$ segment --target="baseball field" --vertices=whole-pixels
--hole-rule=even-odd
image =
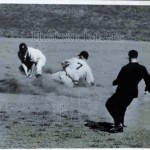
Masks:
[[[123,133],[112,134],[107,132],[106,129],[110,128],[110,125],[113,121],[105,107],[106,100],[115,92],[116,87],[112,87],[112,82],[117,76],[122,66],[128,63],[128,51],[135,48],[139,53],[139,62],[147,67],[147,69],[150,73],[150,42],[120,41],[69,41],[65,40],[45,41],[26,39],[0,38],[0,66],[1,70],[0,77],[0,148],[150,148],[150,112],[150,95],[144,95],[144,90],[145,86],[143,80],[139,85],[139,97],[132,102],[127,111],[125,119],[125,124],[126,126]],[[64,60],[78,55],[83,49],[89,52],[88,64],[90,65],[94,75],[95,81],[95,87],[82,87],[68,88],[51,80],[50,77],[50,73],[58,71],[61,67],[60,62]],[[21,42],[25,42],[29,46],[37,48],[41,50],[46,55],[47,61],[46,65],[44,69],[42,78],[37,79],[37,78],[28,79],[20,73],[18,69],[20,62],[17,56],[18,47]]]

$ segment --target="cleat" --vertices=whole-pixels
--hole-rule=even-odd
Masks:
[[[117,125],[119,126],[114,127],[109,130],[110,133],[114,133],[123,132],[123,126],[121,125]]]

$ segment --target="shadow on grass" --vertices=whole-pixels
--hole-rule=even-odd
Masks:
[[[91,129],[95,129],[105,132],[109,132],[110,130],[114,125],[113,123],[105,122],[96,122],[88,120],[87,119],[85,126],[90,128]]]

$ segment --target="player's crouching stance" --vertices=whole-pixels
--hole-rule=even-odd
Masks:
[[[22,64],[21,65],[19,68],[20,72],[24,74],[29,78],[33,78],[32,77],[35,72],[35,76],[37,77],[40,77],[42,74],[42,69],[44,66],[46,62],[46,58],[42,52],[40,50],[32,48],[33,47],[26,47],[28,46],[24,43],[21,43],[19,46],[18,56]]]
[[[87,86],[91,86],[94,85],[94,78],[91,69],[87,63],[88,62],[86,62],[89,56],[88,52],[84,51],[83,51],[78,55],[78,59],[77,57],[74,57],[65,61],[61,63],[63,71],[55,72],[57,73],[52,74],[52,78],[57,81],[69,87],[73,87],[80,84],[80,82],[85,82],[86,87]]]

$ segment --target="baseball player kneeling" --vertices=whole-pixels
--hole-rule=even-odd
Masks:
[[[86,82],[84,83],[88,86],[90,86],[94,85],[94,78],[91,69],[87,63],[88,62],[86,62],[89,56],[88,52],[84,51],[83,51],[78,55],[78,59],[77,57],[74,57],[65,61],[61,63],[63,70],[64,71],[57,72],[53,74],[52,75],[53,79],[59,82],[64,84],[69,87],[73,87],[80,84],[80,82]]]
[[[21,43],[19,46],[18,56],[21,61],[22,64],[21,65],[19,68],[19,70],[29,78],[31,78],[33,76],[34,72],[36,77],[40,77],[42,74],[42,69],[44,66],[46,62],[46,58],[43,53],[39,50],[31,47],[26,47],[28,46],[24,43]]]

